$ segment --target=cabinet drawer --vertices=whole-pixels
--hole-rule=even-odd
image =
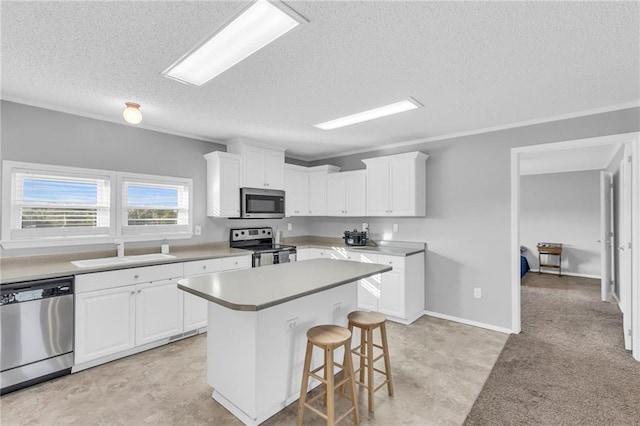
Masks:
[[[377,264],[378,263],[392,266],[395,269],[405,269],[405,257],[401,256],[379,255]]]
[[[134,268],[87,274],[77,275],[75,283],[76,285],[76,293],[84,293],[92,291],[119,287],[127,285],[163,280],[182,277],[183,273],[183,263],[169,264]]]
[[[368,263],[383,263],[378,260],[379,255],[375,254],[358,252],[359,251],[348,251],[348,260],[361,262]]]
[[[210,259],[198,261],[184,262],[184,277],[187,277],[201,274],[212,273],[221,271],[222,267],[222,259]]]
[[[246,256],[232,257],[222,258],[222,270],[224,271],[236,269],[240,269],[251,268],[251,255]]]

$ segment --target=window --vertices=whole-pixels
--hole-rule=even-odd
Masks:
[[[12,162],[4,161],[4,169],[3,205],[10,209],[9,215],[3,215],[3,240],[19,241],[48,239],[100,237],[114,237],[115,231],[111,209],[111,186],[116,174],[103,171]]]
[[[153,235],[191,234],[191,210],[190,205],[191,179],[172,178],[146,175],[126,175],[121,175],[122,203],[121,219],[123,236],[142,235]]]
[[[126,241],[147,241],[163,239],[190,238],[192,234],[192,179],[124,173],[9,161],[3,161],[2,206],[2,246],[8,248],[88,244],[112,242],[118,237]]]

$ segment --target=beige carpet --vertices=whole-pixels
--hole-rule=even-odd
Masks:
[[[543,274],[529,273],[523,278],[522,295],[522,334],[510,336],[489,377],[466,420],[464,425],[561,425],[640,425],[640,366],[623,347],[622,317],[616,305],[600,301],[600,280]]]

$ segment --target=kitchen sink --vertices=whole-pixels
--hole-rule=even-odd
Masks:
[[[153,253],[151,254],[135,255],[120,257],[101,258],[73,261],[71,263],[76,266],[82,268],[109,266],[120,265],[132,263],[146,262],[171,259],[176,257],[172,255],[159,253]]]

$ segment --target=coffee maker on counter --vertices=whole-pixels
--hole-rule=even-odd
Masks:
[[[349,246],[363,246],[367,245],[368,238],[366,230],[361,232],[355,229],[352,231],[345,231],[343,238],[345,240],[345,244]]]

